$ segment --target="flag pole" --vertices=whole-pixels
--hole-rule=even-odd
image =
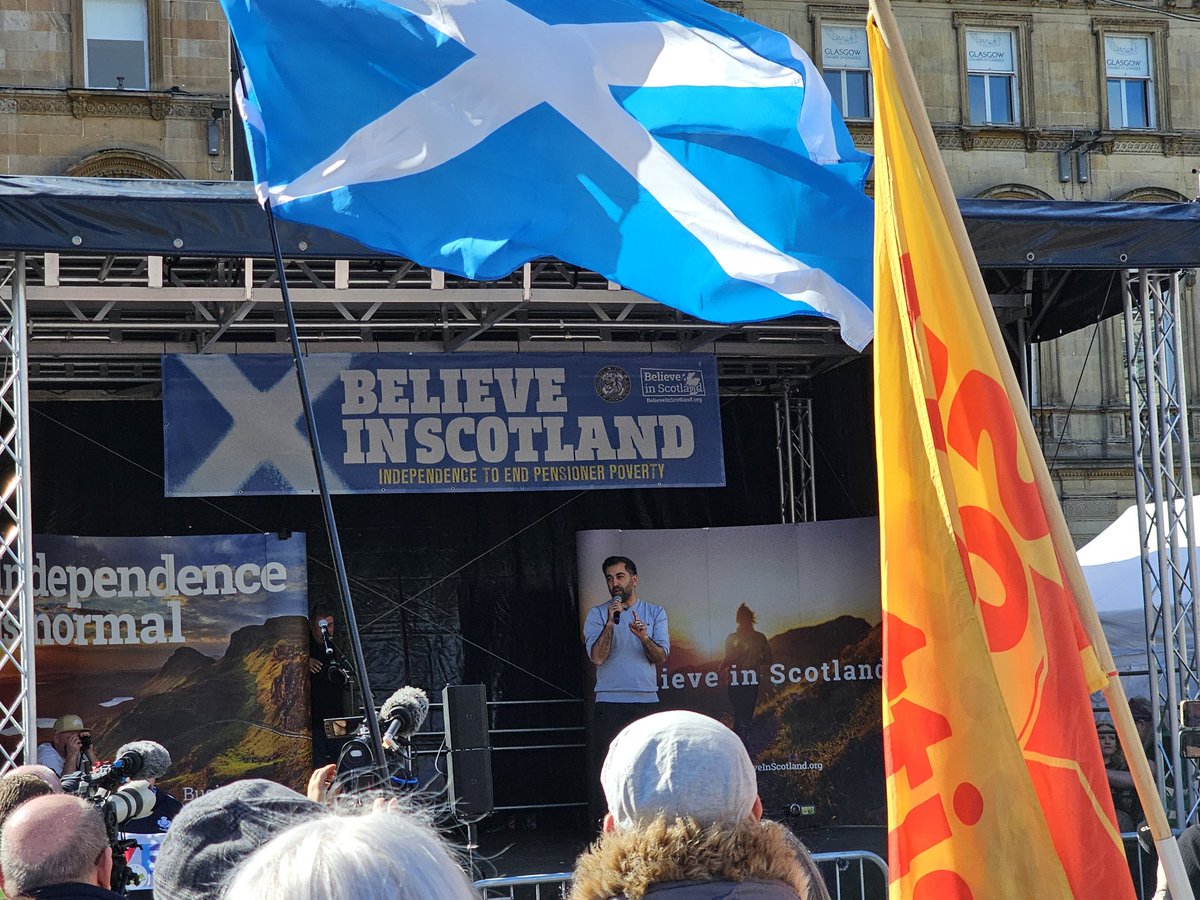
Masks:
[[[269,227],[296,372],[332,557],[347,630],[349,634],[360,690],[363,696],[363,713],[368,729],[375,762],[375,769],[381,787],[390,787],[390,778],[387,759],[358,629],[323,460],[313,407],[279,240],[271,202],[269,195],[263,204]]]
[[[1109,683],[1103,690],[1144,811],[1170,887],[1174,900],[1195,900],[1157,791],[1156,785],[1105,636],[1085,580],[1042,453],[1030,453],[1030,464],[1047,516],[1053,544],[1083,624]],[[874,17],[884,42],[890,47],[896,72],[896,84],[912,122],[912,131],[928,164],[932,188],[961,259],[976,260],[947,174],[889,0],[869,0],[869,14]],[[998,360],[1007,358],[1007,348],[1002,338],[978,265],[963,266],[991,348]],[[1013,410],[1025,404],[1011,366],[999,366]],[[1032,449],[1040,446],[1028,413],[1013,415],[1023,440]]]

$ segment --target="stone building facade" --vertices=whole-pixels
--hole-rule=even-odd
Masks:
[[[963,198],[1178,202],[1197,198],[1200,161],[1200,94],[1193,75],[1200,63],[1200,17],[1180,13],[1174,0],[1143,2],[914,2],[895,0],[893,6],[955,193]],[[1033,354],[1034,416],[1076,543],[1086,543],[1135,500],[1123,327],[1120,316],[1037,346]],[[791,35],[822,69],[860,147],[870,150],[873,141],[865,35],[866,3],[748,0],[718,4]],[[1200,333],[1191,273],[1182,296],[1185,356],[1194,456],[1200,461]]]
[[[1200,157],[1200,95],[1192,74],[1200,69],[1200,21],[1180,13],[1174,0],[1058,0],[1052,3],[991,0],[899,0],[894,6],[955,190],[962,197],[1177,201],[1195,198]],[[229,179],[229,35],[218,0],[0,0],[0,171],[15,174],[58,174]],[[1039,346],[1034,358],[1035,416],[1077,541],[1089,539],[1133,500],[1131,448],[1121,322],[1117,318]],[[791,35],[817,62],[846,112],[857,143],[869,150],[872,142],[869,73],[863,30],[866,3],[790,0],[713,0],[720,5]],[[1197,407],[1199,329],[1190,290],[1185,298],[1188,368],[1193,407]],[[1200,437],[1200,422],[1193,413],[1192,435]]]
[[[33,174],[221,180],[229,178],[229,31],[218,0],[0,0],[0,171],[10,174]]]

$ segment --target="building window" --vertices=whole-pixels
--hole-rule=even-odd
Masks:
[[[1037,125],[1033,74],[1030,67],[1032,16],[997,13],[956,11],[951,19],[956,30],[961,64],[958,69],[963,126],[968,128],[991,127],[1033,127]]]
[[[1152,49],[1149,35],[1105,34],[1103,43],[1108,113],[1108,127],[1114,129],[1150,129],[1156,126]]]
[[[823,24],[820,28],[821,43],[820,56],[825,81],[840,112],[846,119],[869,119],[871,115],[871,98],[872,92],[870,66],[865,26],[844,24]]]
[[[975,125],[1015,125],[1020,123],[1015,35],[1010,29],[986,29],[968,28],[964,35],[967,76],[969,123]]]
[[[87,88],[104,89],[146,90],[150,87],[149,30],[146,0],[82,0],[84,84]]]

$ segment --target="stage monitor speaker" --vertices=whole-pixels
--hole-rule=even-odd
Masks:
[[[448,768],[447,787],[454,818],[463,823],[473,822],[483,818],[493,812],[494,804],[490,748],[452,751],[448,755]]]
[[[471,750],[490,748],[490,740],[485,685],[447,685],[442,692],[443,712],[447,745],[450,751]]]

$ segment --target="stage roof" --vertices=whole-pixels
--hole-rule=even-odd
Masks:
[[[24,251],[30,256],[29,307],[34,327],[34,380],[58,359],[138,359],[153,368],[152,357],[162,352],[257,350],[282,344],[273,256],[265,220],[249,183],[2,176],[0,180],[0,251]],[[600,340],[609,350],[713,350],[722,360],[723,372],[755,377],[817,374],[855,355],[840,343],[834,323],[809,316],[736,326],[707,324],[610,284],[600,275],[554,260],[537,260],[500,282],[477,283],[424,269],[321,229],[278,223],[303,337],[313,349],[447,350],[584,349]],[[1119,270],[1200,266],[1200,205],[1065,201],[962,200],[960,207],[1001,323],[1007,327],[1024,317],[1030,340],[1048,340],[1121,311]]]

